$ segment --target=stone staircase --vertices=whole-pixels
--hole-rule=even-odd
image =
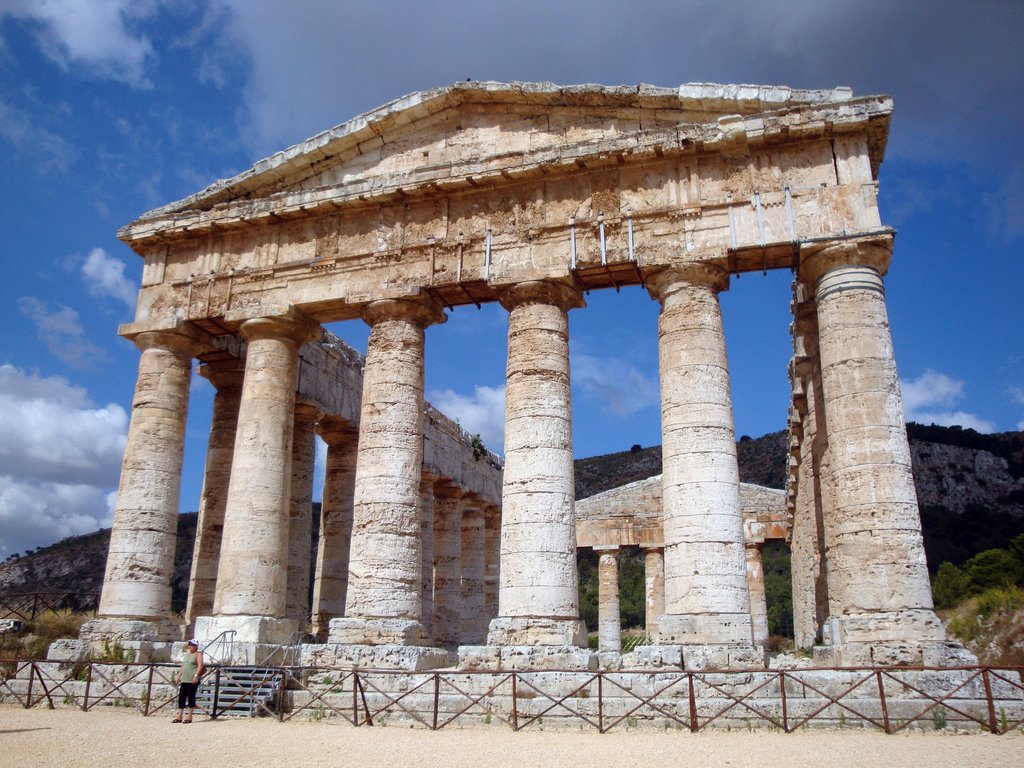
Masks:
[[[221,666],[207,675],[197,694],[197,706],[212,716],[244,716],[253,717],[271,713],[276,710],[282,681],[279,672],[270,668],[258,667]],[[219,670],[219,684],[216,676]]]

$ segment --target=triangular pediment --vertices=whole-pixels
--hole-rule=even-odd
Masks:
[[[411,94],[353,119],[261,161],[239,175],[216,182],[198,193],[147,213],[120,234],[131,241],[137,225],[149,232],[163,220],[261,201],[264,205],[288,198],[316,202],[321,191],[348,189],[362,199],[381,188],[450,183],[453,178],[471,185],[475,176],[515,172],[517,165],[584,156],[588,152],[626,150],[649,141],[652,145],[683,135],[683,141],[710,142],[744,128],[757,115],[804,109],[829,110],[853,114],[848,105],[858,102],[846,88],[812,91],[773,86],[688,84],[675,88],[588,85],[563,87],[545,83],[466,83]],[[884,98],[883,113],[892,107]]]

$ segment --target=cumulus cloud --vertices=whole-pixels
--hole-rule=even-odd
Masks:
[[[0,450],[0,556],[111,525],[113,488],[117,483],[128,424],[128,415],[119,404],[95,405],[84,390],[57,376],[44,377],[8,364],[0,365],[0,434],[4,435]]]
[[[641,371],[625,361],[614,357],[599,357],[588,354],[573,352],[571,360],[571,376],[574,387],[578,388],[585,396],[599,400],[601,411],[623,417],[627,417],[649,406],[659,404],[659,384],[650,379]]]
[[[103,248],[93,248],[82,264],[81,269],[83,279],[90,294],[99,297],[109,297],[119,300],[130,309],[135,309],[137,288],[124,274],[126,266],[124,262],[109,255]]]
[[[87,338],[78,313],[72,308],[58,304],[56,309],[51,310],[48,303],[34,297],[21,297],[18,302],[21,313],[35,324],[38,337],[52,354],[70,367],[80,370],[93,370],[106,359],[106,353]]]
[[[1011,386],[1009,390],[1012,401],[1020,405],[1024,405],[1024,386]],[[1024,420],[1017,423],[1017,430],[1024,431]]]
[[[967,412],[953,409],[965,396],[963,381],[933,370],[927,370],[917,378],[900,382],[906,420],[920,423],[947,426],[957,425],[974,429],[979,432],[993,432],[997,428],[994,423]]]
[[[5,14],[29,22],[45,55],[66,71],[75,68],[93,76],[125,83],[137,88],[150,88],[151,84],[146,75],[146,68],[154,57],[154,49],[148,38],[137,31],[138,23],[154,15],[161,3],[155,0],[9,0],[0,12],[0,19]]]
[[[482,442],[495,453],[503,452],[505,387],[476,386],[472,395],[460,394],[450,389],[434,390],[427,393],[427,399],[437,408],[451,418],[457,420],[463,428],[472,434],[480,434]]]

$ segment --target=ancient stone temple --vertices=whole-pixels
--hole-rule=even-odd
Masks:
[[[649,666],[736,667],[763,665],[763,628],[751,603],[751,563],[738,478],[727,358],[719,295],[742,272],[784,268],[794,272],[790,509],[800,638],[835,663],[944,661],[947,644],[932,607],[884,297],[894,233],[881,222],[875,195],[893,105],[886,96],[855,97],[850,91],[689,84],[674,88],[461,83],[404,97],[259,162],[247,171],[144,215],[118,233],[146,262],[135,321],[120,329],[142,352],[99,617],[82,634],[160,644],[177,636],[166,622],[184,427],[192,360],[217,389],[188,616],[201,640],[229,634],[242,649],[286,643],[310,621],[322,661],[421,668],[452,663],[456,648],[463,667],[593,667],[578,609],[568,313],[585,311],[584,293],[624,285],[643,285],[662,308],[658,328],[664,457],[658,546],[652,546],[655,641],[640,661]],[[465,436],[423,403],[424,343],[451,307],[497,301],[508,311],[504,472],[493,456],[477,462]],[[312,441],[317,431],[329,445],[320,551],[314,574],[303,566],[302,542],[308,539]],[[371,326],[365,361],[323,334],[322,324],[358,318]]]

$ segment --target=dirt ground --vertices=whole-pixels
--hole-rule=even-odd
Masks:
[[[169,717],[145,717],[128,710],[25,709],[0,705],[0,766],[60,766],[64,768],[122,766],[147,768],[222,768],[226,766],[287,767],[347,766],[396,768],[424,766],[505,768],[560,767],[685,766],[689,768],[791,768],[820,765],[879,768],[925,766],[929,768],[1024,768],[1024,732],[1005,735],[929,733],[886,735],[878,732],[846,731],[781,733],[764,731],[663,732],[639,730],[618,732],[526,730],[518,733],[504,728],[473,728],[438,731],[380,726],[355,728],[341,723],[309,722],[279,723],[272,719],[199,720],[189,725],[172,724]]]

